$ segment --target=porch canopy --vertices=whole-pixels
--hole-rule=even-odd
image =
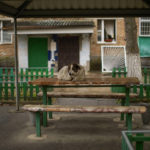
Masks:
[[[150,1],[148,0],[1,0],[0,3],[0,13],[8,16],[20,18],[29,17],[81,17],[91,17],[110,16],[108,17],[114,16],[118,17],[133,16],[150,16]]]
[[[0,14],[6,15],[14,18],[14,22],[15,48],[15,64],[16,72],[15,70],[16,76],[16,110],[19,110],[19,104],[18,77],[18,62],[17,41],[17,25],[16,20],[17,18],[42,17],[122,17],[133,16],[131,17],[149,16],[150,18],[150,0],[0,0]]]

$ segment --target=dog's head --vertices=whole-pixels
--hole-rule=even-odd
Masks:
[[[81,69],[79,65],[77,64],[72,64],[68,66],[68,71],[69,75],[73,77],[74,75],[75,77],[80,69]]]

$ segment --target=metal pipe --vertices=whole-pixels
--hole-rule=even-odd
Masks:
[[[127,136],[125,133],[125,132],[122,131],[122,135],[124,139],[125,140],[129,150],[134,150],[134,149]]]
[[[18,56],[17,41],[17,19],[18,18],[14,17],[14,39],[15,45],[14,43],[15,55],[15,73],[16,77],[15,81],[16,87],[16,111],[19,111],[19,96],[18,81]]]

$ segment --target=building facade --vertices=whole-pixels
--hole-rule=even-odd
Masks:
[[[126,51],[125,47],[126,43],[125,33],[124,18],[82,18],[74,19],[70,18],[66,19],[53,19],[49,18],[43,19],[32,19],[25,20],[27,19],[18,20],[18,46],[19,66],[20,68],[37,67],[49,67],[55,66],[55,71],[57,71],[64,65],[72,63],[78,63],[84,66],[87,71],[92,70],[96,70],[104,72],[111,72],[113,67],[126,67]],[[1,58],[13,58],[14,55],[12,23],[13,21],[12,19],[1,16],[1,23],[0,54]],[[146,22],[143,18],[136,18],[136,21],[138,29],[138,41],[142,60],[149,60],[149,45],[148,45],[150,37],[150,26],[149,24],[150,18],[146,18]]]

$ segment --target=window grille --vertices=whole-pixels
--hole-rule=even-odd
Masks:
[[[144,17],[140,18],[140,28],[139,26],[140,32],[140,36],[150,36],[150,17]]]
[[[102,72],[112,72],[113,70],[113,68],[123,68],[127,66],[126,63],[126,53],[125,46],[101,46],[101,56],[102,68]]]

